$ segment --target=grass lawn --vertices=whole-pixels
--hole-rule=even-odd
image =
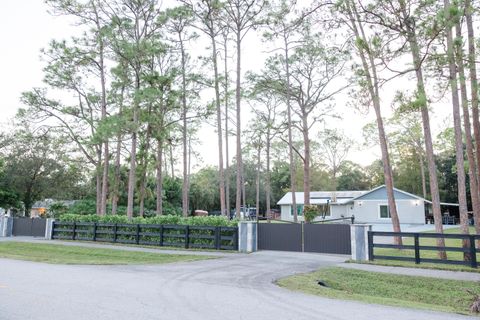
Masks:
[[[434,278],[394,275],[335,267],[331,267],[310,273],[296,275],[280,279],[276,282],[281,287],[310,294],[339,299],[356,300],[368,303],[373,303],[394,306],[425,309],[439,311],[469,314],[469,307],[474,298],[465,290],[468,289],[480,295],[480,285],[474,282],[438,279]],[[323,281],[328,287],[318,285],[319,280]]]
[[[475,272],[480,272],[480,269],[474,269],[467,266],[448,265],[427,263],[422,263],[417,265],[413,262],[382,260],[376,260],[369,263],[385,265],[410,267],[431,268],[449,270]],[[414,258],[415,256],[413,249],[406,249],[374,248],[374,255],[398,256]],[[420,250],[420,258],[438,259],[438,251],[428,250]],[[436,246],[436,238],[420,238],[419,242],[420,246]],[[461,248],[462,240],[458,239],[445,239],[445,245],[448,247],[456,247]],[[452,260],[463,261],[463,252],[447,252],[448,260]],[[443,233],[454,234],[459,234],[461,233],[459,228],[445,229]],[[409,237],[407,238],[403,238],[403,245],[413,245],[414,243],[413,237]],[[475,234],[475,230],[472,226],[470,229],[470,234]],[[480,261],[480,253],[477,253],[477,261]],[[430,231],[431,233],[435,231]]]
[[[165,254],[120,250],[114,249],[92,248],[51,244],[43,244],[5,241],[0,243],[0,258],[24,260],[57,264],[82,264],[103,265],[126,264],[157,264],[203,260],[214,258],[209,256],[187,255]]]

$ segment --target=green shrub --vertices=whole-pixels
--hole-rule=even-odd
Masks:
[[[57,220],[63,222],[90,222],[109,223],[130,224],[151,224],[174,225],[208,226],[236,226],[238,222],[237,220],[229,220],[225,217],[219,216],[188,217],[186,218],[176,215],[166,215],[150,217],[149,218],[135,217],[130,220],[126,216],[120,215],[109,215],[101,216],[93,214],[82,215],[69,213],[67,213],[60,216]]]
[[[312,205],[305,205],[304,208],[304,218],[307,223],[309,223],[313,221],[320,213],[318,206]]]
[[[86,222],[109,223],[107,224],[118,223],[116,242],[125,243],[136,243],[136,224],[147,225],[141,227],[141,234],[139,240],[141,244],[157,244],[161,241],[158,227],[152,225],[213,226],[233,227],[237,225],[238,221],[219,216],[191,217],[186,218],[176,215],[165,215],[145,218],[137,217],[129,220],[126,216],[112,215],[101,216],[89,214],[90,215],[65,214],[56,220],[63,222]],[[190,240],[189,245],[198,248],[214,248],[215,240],[215,231],[210,229],[190,229]],[[177,236],[185,234],[184,228],[172,228],[164,227],[163,236],[163,244],[169,246],[184,246],[184,239]],[[96,231],[103,231],[97,237],[97,241],[113,241],[113,233],[114,227],[106,225],[98,225]],[[77,225],[77,239],[84,240],[91,240],[93,236],[93,226],[88,226]],[[221,239],[222,245],[230,246],[234,246],[234,239]],[[221,236],[233,237],[234,231],[228,230],[221,230]],[[66,233],[59,232],[59,236],[71,237],[71,233],[65,232]]]

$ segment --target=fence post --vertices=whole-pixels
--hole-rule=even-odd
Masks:
[[[136,225],[136,229],[135,240],[137,245],[139,244],[140,230],[140,224],[138,224]]]
[[[160,237],[159,246],[163,246],[164,236],[164,230],[163,225],[160,225]]]
[[[74,220],[72,230],[73,231],[72,234],[72,240],[75,240],[76,232],[76,223]]]
[[[257,228],[258,224],[255,222],[247,221],[243,221],[238,223],[238,251],[245,253],[249,253],[254,252],[258,250],[257,243]]]
[[[471,267],[473,268],[477,268],[476,250],[475,241],[475,237],[474,235],[470,235],[469,237],[470,241],[470,249],[471,263]]]
[[[419,240],[419,235],[420,234],[416,233],[414,235],[414,241],[415,259],[415,264],[420,264],[420,257]]]
[[[221,248],[221,227],[217,227],[219,226],[215,227],[215,246],[216,250],[220,250]]]
[[[47,240],[49,240],[53,239],[53,235],[54,229],[55,220],[51,218],[48,218],[46,221],[45,238]]]
[[[93,230],[93,235],[92,240],[95,241],[96,241],[97,225],[96,221],[95,223],[94,221]]]
[[[373,248],[374,235],[372,231],[368,231],[368,259],[369,261],[373,261],[374,259],[374,246]]]
[[[361,224],[351,224],[350,227],[351,254],[351,260],[362,261],[370,260],[373,255],[370,250],[370,245],[372,242],[370,238],[371,225]]]
[[[115,244],[117,241],[117,223],[115,223],[113,227],[113,231],[114,233],[113,238],[114,236],[113,241]]]
[[[189,227],[187,224],[185,227],[185,248],[188,249],[189,247],[189,234],[190,232]]]

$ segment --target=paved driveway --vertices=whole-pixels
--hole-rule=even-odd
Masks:
[[[207,320],[250,319],[272,320],[287,319],[369,319],[395,320],[406,319],[468,319],[464,316],[364,304],[350,301],[332,300],[289,291],[276,286],[271,282],[276,278],[294,273],[311,271],[321,267],[338,264],[346,258],[337,256],[263,251],[248,255],[235,254],[215,260],[152,266],[81,266],[57,265],[0,259],[0,320],[31,320],[82,319],[94,320],[113,319],[117,320],[130,319],[203,319]]]

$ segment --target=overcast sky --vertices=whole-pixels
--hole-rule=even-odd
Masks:
[[[51,39],[65,39],[79,31],[67,17],[56,17],[49,14],[47,6],[40,0],[3,0],[0,15],[1,42],[0,47],[0,124],[3,130],[7,129],[11,119],[21,105],[19,99],[22,92],[29,90],[33,87],[41,87],[43,63],[40,58],[40,49],[46,47]],[[362,128],[365,124],[374,120],[373,113],[361,113],[348,106],[349,98],[346,93],[340,95],[337,99],[336,113],[343,119],[328,119],[328,127],[339,127],[350,137],[360,144],[362,143]],[[202,154],[202,159],[196,162],[197,168],[206,164],[216,165],[218,156],[216,152],[216,135],[212,126],[206,124],[201,127],[198,137],[202,145],[196,147],[197,151]],[[261,46],[262,41],[253,36],[247,37],[243,48],[244,70],[260,71],[267,48]],[[366,166],[375,159],[380,158],[379,147],[355,150],[350,153],[349,159]],[[444,102],[433,105],[435,112],[432,118],[434,133],[437,133],[448,117],[451,108]],[[409,86],[413,83],[405,79],[392,84],[389,89],[385,91],[382,98],[386,101],[385,116],[389,113],[389,103],[396,90]],[[248,111],[249,107],[245,102],[242,111],[245,125],[253,119]],[[234,140],[232,136],[230,154],[234,155]]]

